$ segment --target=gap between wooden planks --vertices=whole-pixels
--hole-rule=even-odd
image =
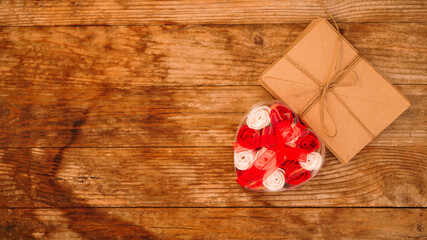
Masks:
[[[196,1],[187,0],[183,1],[144,1],[140,0],[126,1],[103,0],[99,1],[40,1],[32,0],[28,1],[0,1],[0,26],[42,26],[75,25],[133,25],[156,24],[261,24],[269,23],[300,22],[306,23],[317,17],[326,15],[316,0],[287,0],[283,1],[271,0],[262,1],[256,0],[237,1],[239,0],[223,1],[214,0]],[[324,4],[338,21],[351,22],[427,22],[427,8],[424,0],[358,0],[328,1],[324,0]]]

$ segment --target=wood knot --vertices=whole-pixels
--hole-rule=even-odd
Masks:
[[[254,43],[254,44],[259,45],[263,45],[263,39],[261,35],[257,32],[255,32],[252,37],[252,39]]]

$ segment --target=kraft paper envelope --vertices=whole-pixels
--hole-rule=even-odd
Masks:
[[[315,19],[286,51],[284,57],[274,62],[261,76],[259,81],[270,93],[290,106],[300,115],[305,110],[304,115],[300,118],[315,131],[323,140],[329,149],[341,162],[346,163],[352,158],[411,105],[409,101],[368,62],[358,54],[357,50],[343,38],[335,28],[326,19]],[[331,73],[340,72],[340,77],[332,80],[339,84],[329,86],[325,92],[321,92],[331,81],[332,77]],[[310,108],[305,109],[311,103]],[[322,99],[317,98],[324,95]],[[336,68],[335,72],[331,71]]]

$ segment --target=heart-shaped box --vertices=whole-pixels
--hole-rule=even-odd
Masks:
[[[237,177],[237,182],[243,187],[250,190],[259,191],[283,191],[294,188],[303,184],[315,176],[323,164],[325,159],[325,148],[322,141],[315,132],[303,124],[292,109],[281,101],[272,101],[260,102],[254,106],[245,114],[237,132],[236,139],[233,145],[234,151],[234,161]]]

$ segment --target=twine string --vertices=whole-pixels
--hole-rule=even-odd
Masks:
[[[323,0],[318,0],[319,5],[321,6],[324,11],[332,20],[334,24],[336,29],[339,31],[339,28],[335,19],[330,13],[325,6],[322,1]]]
[[[303,116],[313,107],[315,103],[319,101],[320,105],[320,119],[322,129],[328,137],[334,138],[337,134],[337,125],[335,120],[332,116],[330,109],[327,102],[327,96],[335,87],[355,85],[359,79],[357,73],[351,69],[354,64],[348,64],[343,70],[337,71],[340,64],[340,60],[342,53],[342,40],[339,32],[339,28],[335,19],[329,12],[321,0],[318,0],[318,2],[325,12],[332,20],[338,32],[337,39],[334,50],[334,62],[331,66],[328,76],[324,84],[309,73],[302,67],[285,55],[285,58],[309,78],[318,85],[317,93],[315,95],[306,105],[298,115]],[[372,138],[376,137],[357,116],[339,97],[335,95],[339,101],[359,124],[365,129]],[[328,129],[326,126],[325,114],[329,115],[332,123],[332,129]],[[347,77],[347,82],[343,82],[344,76],[348,76],[352,72],[352,77]],[[358,54],[355,59],[351,62],[354,63],[361,57]],[[298,94],[300,95],[308,94],[308,92]]]

